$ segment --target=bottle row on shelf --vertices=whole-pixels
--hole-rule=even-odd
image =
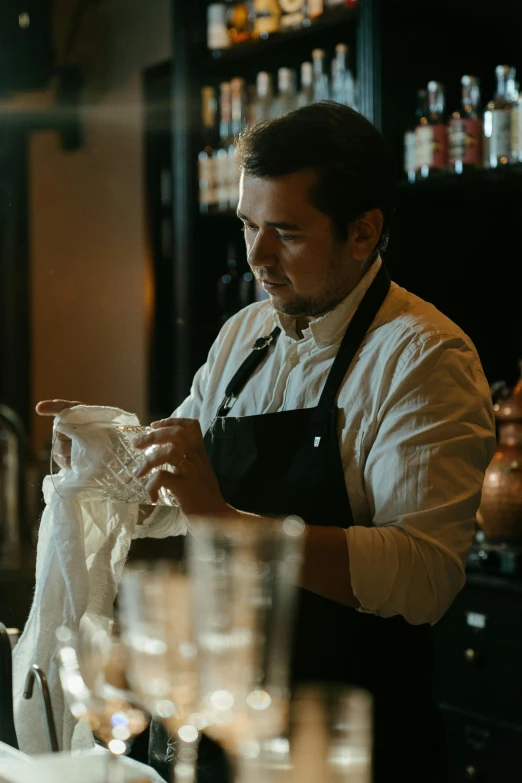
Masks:
[[[356,7],[358,0],[225,0],[225,2],[213,2],[207,6],[207,47],[213,51],[219,51],[250,40],[265,39],[277,32],[309,26],[332,8],[338,6]]]
[[[283,67],[277,71],[277,92],[274,91],[272,75],[265,71],[258,72],[255,85],[247,85],[244,79],[239,77],[220,84],[218,92],[213,86],[205,86],[202,90],[202,113],[203,147],[198,156],[199,202],[201,212],[235,210],[239,196],[239,173],[235,159],[235,140],[245,127],[267,119],[276,118],[288,112],[311,103],[330,99],[353,108],[357,106],[357,84],[349,65],[348,47],[341,43],[336,46],[329,68],[326,53],[323,49],[314,49],[310,61],[301,64],[299,90],[297,86],[297,75],[294,69]]]
[[[481,100],[480,79],[473,75],[465,75],[461,77],[462,94],[461,107],[448,116],[446,112],[445,87],[440,82],[430,81],[426,90],[419,90],[417,95],[416,129],[407,131],[404,138],[404,168],[409,181],[413,182],[436,174],[453,172],[459,174],[470,168],[495,168],[505,165],[522,162],[522,97],[516,77],[516,68],[506,65],[499,65],[496,69],[496,89],[493,98],[484,107]]]

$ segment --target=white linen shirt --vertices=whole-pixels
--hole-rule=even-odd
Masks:
[[[495,426],[490,391],[471,339],[437,309],[394,283],[343,380],[338,396],[338,433],[342,462],[354,523],[346,532],[353,592],[364,611],[388,617],[400,614],[411,624],[434,623],[441,617],[465,582],[465,564],[474,533],[484,473],[495,448]],[[190,395],[172,415],[198,419],[205,434],[224,398],[226,386],[259,337],[270,334],[276,322],[283,329],[265,361],[256,370],[235,401],[230,415],[241,417],[316,406],[346,328],[382,263],[379,257],[351,293],[335,309],[312,321],[299,339],[293,317],[276,314],[269,301],[253,303],[226,322],[209,353],[206,364],[196,373]],[[170,519],[160,507],[137,531],[138,537],[186,533],[186,526],[179,514],[170,512]]]

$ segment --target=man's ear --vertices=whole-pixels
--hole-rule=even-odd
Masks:
[[[384,217],[381,209],[374,209],[362,214],[351,223],[348,240],[350,245],[351,252],[354,258],[361,261],[366,259],[370,256],[377,246],[382,233],[384,222]]]

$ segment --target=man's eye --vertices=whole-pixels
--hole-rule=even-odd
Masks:
[[[286,235],[278,233],[278,238],[282,240],[283,241],[287,242],[291,241],[295,239],[295,236],[291,235]]]
[[[257,230],[257,227],[252,225],[244,224],[243,225],[241,230],[244,232],[249,231],[253,231]]]

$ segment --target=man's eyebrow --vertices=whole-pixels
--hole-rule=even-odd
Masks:
[[[265,221],[264,225],[270,227],[278,228],[286,230],[301,231],[302,227],[296,224],[280,221]],[[237,212],[237,217],[247,223],[251,221],[247,216],[238,211]]]

